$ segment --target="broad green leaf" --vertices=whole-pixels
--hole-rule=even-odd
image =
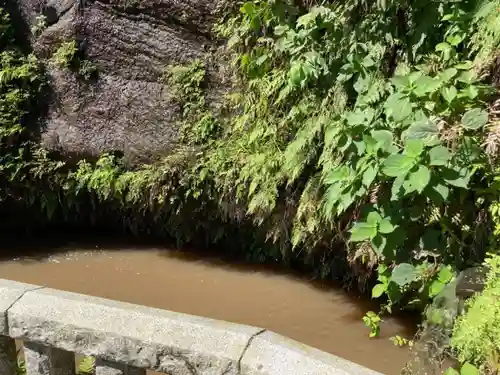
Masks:
[[[443,283],[446,284],[452,279],[454,274],[453,273],[449,266],[443,266],[440,270],[438,274],[438,280]]]
[[[407,118],[411,113],[412,111],[412,106],[411,102],[407,99],[405,99],[401,101],[399,110],[395,111],[392,112],[392,117],[396,122],[400,122]]]
[[[391,189],[391,199],[392,201],[396,201],[398,200],[400,195],[401,195],[401,191],[403,184],[405,181],[406,174],[402,174],[397,177],[396,178],[393,183]]]
[[[438,52],[446,52],[450,50],[451,48],[451,47],[448,43],[444,43],[444,42],[436,45],[435,50]]]
[[[423,76],[423,72],[419,71],[413,71],[415,72],[411,72],[408,76],[409,79],[411,84],[414,84],[419,78]]]
[[[462,41],[464,39],[464,35],[460,34],[454,34],[447,37],[446,40],[450,45],[455,47],[459,45]]]
[[[472,68],[473,64],[473,62],[471,61],[462,61],[462,62],[456,65],[455,66],[456,69],[461,70],[470,70]]]
[[[395,229],[395,227],[391,222],[389,218],[385,218],[381,220],[379,224],[379,232],[384,234],[388,234],[393,232]]]
[[[246,1],[240,9],[241,13],[251,16],[255,13],[255,5],[253,2],[249,1]]]
[[[462,72],[457,79],[460,82],[467,83],[465,84],[470,84],[474,82],[476,78],[475,74],[472,71],[468,70]]]
[[[392,177],[396,177],[404,175],[413,167],[415,161],[414,157],[406,155],[397,154],[395,155],[391,155],[385,160],[382,168],[382,172],[387,176]]]
[[[467,362],[463,364],[463,365],[460,372],[461,375],[479,375],[480,373],[478,369],[474,366]]]
[[[397,122],[401,122],[411,114],[412,110],[412,105],[409,99],[405,97],[398,93],[390,95],[384,105],[386,115],[391,117]]]
[[[446,201],[449,195],[449,188],[446,186],[441,184],[437,184],[439,185],[433,186],[433,190],[436,191],[443,200],[444,201]]]
[[[362,181],[362,182],[364,186],[369,187],[373,182],[377,174],[377,169],[373,166],[371,165],[367,167],[363,174]]]
[[[355,141],[353,142],[357,150],[357,152],[358,156],[362,156],[365,153],[367,144],[363,141]]]
[[[424,142],[420,139],[408,139],[405,143],[405,154],[409,156],[416,157],[420,156],[424,149]]]
[[[409,128],[406,133],[406,139],[422,139],[426,145],[431,145],[435,144],[438,140],[439,131],[437,126],[434,122],[429,119],[423,119],[412,124]]]
[[[391,80],[391,81],[396,88],[400,89],[408,87],[410,85],[410,81],[408,77],[407,76],[403,76],[399,75],[401,76],[394,76]]]
[[[429,297],[431,297],[431,298],[436,296],[441,292],[445,285],[445,284],[441,282],[438,280],[434,280],[431,284],[429,288]]]
[[[366,117],[363,111],[359,110],[355,110],[357,111],[351,112],[346,116],[346,117],[348,124],[352,126],[361,125],[365,124],[367,121]]]
[[[429,151],[430,163],[431,166],[442,166],[447,164],[451,156],[447,148],[443,146],[436,146]]]
[[[379,298],[385,291],[386,290],[386,286],[383,284],[378,284],[374,286],[372,290],[372,298]]]
[[[377,234],[377,229],[376,225],[374,225],[362,222],[359,222],[354,224],[353,228],[351,230],[351,235],[350,242],[358,242],[374,238]]]
[[[344,194],[341,196],[338,208],[338,212],[339,214],[345,212],[351,205],[354,202],[355,196],[351,193],[352,189],[348,193]]]
[[[479,108],[475,108],[466,112],[462,117],[462,126],[467,129],[471,130],[475,130],[479,129],[483,127],[487,124],[488,120],[488,114],[486,111]]]
[[[290,81],[294,86],[298,86],[305,78],[305,74],[301,63],[299,62],[295,62],[297,63],[293,63],[290,69],[289,74]]]
[[[393,133],[387,130],[375,130],[371,132],[371,136],[376,140],[378,145],[384,150],[386,150],[392,145],[393,141]]]
[[[456,98],[458,93],[455,87],[453,86],[449,86],[451,87],[444,87],[441,89],[441,93],[444,99],[449,103],[450,103]]]
[[[379,213],[375,211],[371,211],[367,216],[366,222],[371,225],[375,225],[376,226],[382,219],[382,218]]]
[[[450,367],[451,368],[449,368],[445,371],[443,375],[460,375],[460,373],[454,369]]]
[[[348,167],[342,166],[343,167],[338,167],[330,170],[326,176],[325,181],[324,179],[325,184],[333,184],[344,181],[349,180],[351,175],[350,169]]]
[[[375,154],[377,150],[377,141],[369,135],[365,134],[363,134],[363,141],[361,141],[365,144],[366,152],[369,154]]]
[[[393,268],[391,280],[395,283],[400,286],[404,286],[409,284],[417,279],[418,275],[417,271],[416,271],[415,267],[410,264],[406,263],[402,263]]]
[[[468,186],[469,178],[461,177],[459,177],[459,178],[451,180],[445,179],[445,181],[449,184],[453,186],[462,188],[466,189]]]
[[[466,88],[460,91],[460,94],[467,97],[471,99],[475,99],[479,94],[479,92],[477,88],[473,85],[468,85]]]
[[[420,193],[424,190],[427,185],[429,184],[431,175],[429,170],[426,166],[420,165],[417,171],[413,173],[410,174],[409,181],[414,189]]]
[[[442,82],[439,80],[430,77],[426,75],[422,75],[419,79],[416,80],[415,84],[416,86],[413,92],[416,96],[421,97],[425,95],[433,92],[439,88],[441,86]]]
[[[439,79],[443,82],[446,83],[451,79],[456,76],[457,72],[458,73],[457,69],[453,68],[448,68],[439,75]]]

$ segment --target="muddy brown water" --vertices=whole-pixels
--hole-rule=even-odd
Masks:
[[[412,319],[386,318],[383,323],[380,338],[368,339],[368,330],[362,322],[362,317],[366,311],[377,308],[370,301],[326,283],[313,282],[294,274],[275,269],[230,264],[213,257],[200,257],[185,252],[171,251],[162,248],[106,249],[96,245],[94,250],[72,248],[58,249],[58,253],[40,258],[21,257],[1,260],[0,265],[0,277],[80,293],[244,324],[262,327],[275,332],[389,375],[399,374],[409,356],[406,349],[395,347],[389,338],[396,335],[412,338],[415,323]]]

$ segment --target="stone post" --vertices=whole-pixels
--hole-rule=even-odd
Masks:
[[[146,375],[146,369],[138,368],[116,363],[97,358],[96,363],[95,375]]]
[[[0,374],[5,375],[17,375],[17,355],[15,343],[14,339],[6,336],[0,336]]]
[[[75,358],[74,353],[69,352],[55,348],[45,346],[30,342],[24,342],[24,351],[27,375],[75,375]]]

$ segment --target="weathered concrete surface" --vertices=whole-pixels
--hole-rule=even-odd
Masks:
[[[312,375],[383,375],[374,371],[358,365],[354,363],[318,350],[272,332],[267,331],[254,337],[251,341],[242,359],[241,364],[241,375],[287,375],[291,374]]]
[[[98,358],[96,361],[95,375],[146,375],[146,369],[141,369],[130,367],[125,365],[107,361]]]
[[[24,353],[27,375],[75,375],[75,357],[74,353],[68,352],[55,348],[29,342],[24,342]]]
[[[8,280],[0,279],[0,335],[8,336],[8,332],[7,311],[26,291],[40,288],[40,286],[26,284]]]
[[[249,340],[259,329],[182,314],[50,289],[45,289],[25,294],[8,312],[10,337],[30,341],[141,368],[149,368],[175,375],[192,374],[237,374],[238,361]]]
[[[38,56],[45,60],[54,92],[42,141],[46,147],[73,154],[89,154],[96,155],[104,151],[121,150],[128,156],[148,157],[168,152],[177,143],[180,110],[178,102],[171,97],[169,89],[162,79],[166,66],[170,64],[186,64],[197,58],[206,59],[206,53],[214,47],[212,27],[227,0],[16,0],[19,4],[25,19],[31,27],[36,23],[36,17],[42,14],[46,15],[49,26],[33,40],[33,46]],[[59,68],[48,62],[62,42],[73,40],[77,42],[82,58],[91,62],[97,69],[97,80],[84,80],[68,68]],[[219,78],[210,81],[220,83]]]
[[[9,336],[27,342],[28,356],[32,355],[34,363],[45,363],[51,358],[49,348],[67,363],[67,351],[96,357],[97,375],[120,375],[127,373],[124,366],[129,366],[128,374],[142,375],[144,369],[151,369],[173,375],[381,375],[376,372],[260,328],[241,325],[78,294],[45,288],[26,291],[7,310]],[[0,300],[4,299],[2,295],[12,295],[8,288],[0,289]],[[19,283],[11,283],[14,292],[19,291]],[[8,286],[9,282],[0,280],[0,284]],[[46,375],[42,371],[33,373],[37,375]]]

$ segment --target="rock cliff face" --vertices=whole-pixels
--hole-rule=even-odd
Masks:
[[[37,55],[45,61],[53,93],[50,99],[49,112],[42,134],[42,141],[46,147],[70,154],[87,155],[97,155],[106,151],[119,150],[129,157],[147,158],[167,153],[176,142],[178,135],[179,106],[169,93],[169,89],[162,77],[167,65],[186,64],[196,58],[205,59],[216,46],[211,29],[228,0],[17,0],[23,17],[31,27],[36,26],[38,16],[43,15],[46,20],[46,27],[32,39],[32,45]],[[84,79],[72,70],[49,63],[51,57],[63,43],[75,41],[81,59],[97,70],[91,79]]]

